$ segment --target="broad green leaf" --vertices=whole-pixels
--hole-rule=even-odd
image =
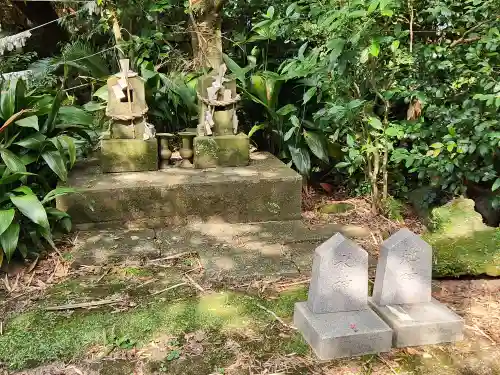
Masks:
[[[54,217],[58,219],[61,219],[66,217],[70,217],[67,213],[56,208],[52,207],[46,207],[46,211],[48,216],[50,216]]]
[[[41,129],[41,132],[44,133],[51,132],[54,128],[54,126],[55,120],[60,108],[62,100],[62,93],[58,92],[54,98],[50,111],[44,124]]]
[[[327,48],[331,49],[330,59],[330,63],[335,63],[339,57],[341,55],[345,45],[345,40],[343,39],[338,38],[330,40],[327,44]]]
[[[8,81],[4,81],[0,88],[1,93],[0,98],[0,117],[5,121],[11,117],[16,111],[16,97],[17,87],[19,80],[17,79],[12,79]]]
[[[392,52],[394,52],[398,49],[400,45],[400,41],[398,40],[394,40],[392,43],[390,49],[391,47]]]
[[[14,218],[15,214],[15,210],[13,209],[10,209],[6,210],[0,210],[0,235],[10,226]]]
[[[15,122],[16,125],[23,127],[27,127],[32,128],[38,131],[39,129],[38,121],[38,117],[36,116],[31,116],[24,118]]]
[[[305,104],[309,102],[315,95],[317,91],[317,88],[315,87],[311,87],[304,93],[303,98],[303,104]]]
[[[309,154],[308,150],[302,147],[296,147],[290,144],[288,145],[292,160],[297,169],[298,169],[299,173],[305,176],[309,175],[311,167],[311,163]]]
[[[34,195],[34,193],[30,187],[26,186],[21,186],[14,189],[13,188],[13,192],[17,192],[22,193],[26,195]]]
[[[246,68],[241,68],[238,64],[227,55],[223,53],[223,58],[225,63],[228,68],[236,77],[239,81],[243,83],[245,80],[245,74],[249,71],[244,69]]]
[[[292,104],[288,104],[282,107],[276,112],[278,115],[285,116],[293,112],[296,112],[297,110],[296,106],[295,106]]]
[[[2,177],[0,180],[0,185],[3,185],[13,183],[13,182],[21,180],[22,177],[28,175],[37,176],[36,174],[27,172],[16,172],[6,176]]]
[[[492,191],[495,191],[500,188],[500,177],[498,178],[497,178],[492,186]]]
[[[329,158],[328,157],[328,153],[325,140],[323,136],[315,132],[308,131],[304,131],[305,140],[310,149],[314,155],[324,162],[328,162]]]
[[[105,102],[108,102],[108,90],[107,85],[101,86],[98,90],[94,92],[93,97],[97,97]]]
[[[383,128],[383,126],[380,120],[376,117],[370,117],[368,121],[371,127],[372,127],[375,129],[382,130]]]
[[[50,228],[41,227],[37,227],[36,230],[37,235],[42,237],[50,244],[52,248],[57,250],[57,249],[53,241],[52,236],[50,229]]]
[[[372,0],[370,3],[369,7],[368,8],[368,13],[373,13],[375,11],[379,4],[379,0]]]
[[[374,40],[373,39],[370,48],[370,54],[375,57],[378,57],[380,50],[380,45],[378,41]]]
[[[289,17],[295,10],[297,6],[297,3],[294,3],[290,4],[287,8],[285,13],[286,15],[286,17]]]
[[[60,220],[59,223],[63,229],[64,229],[66,233],[70,233],[72,228],[72,222],[70,217],[65,217]]]
[[[251,129],[248,134],[248,136],[250,139],[253,135],[255,133],[260,130],[262,130],[266,128],[266,124],[257,124],[259,125],[254,125]]]
[[[299,48],[298,55],[299,60],[301,60],[301,61],[305,59],[304,54],[305,51],[308,45],[308,42],[306,42]]]
[[[16,222],[12,222],[8,228],[0,235],[0,243],[4,252],[8,262],[10,261],[17,247],[19,238],[20,229],[20,225]]]
[[[435,149],[440,149],[444,146],[441,142],[438,142],[431,144],[430,148],[431,147]]]
[[[59,109],[58,120],[63,123],[72,124],[91,126],[93,123],[94,119],[92,115],[84,110],[73,106],[64,106]]]
[[[68,151],[70,163],[70,164],[71,169],[74,165],[76,161],[76,148],[75,144],[74,139],[68,136],[61,136],[62,140],[66,143]]]
[[[296,127],[291,127],[285,134],[284,136],[284,140],[285,142],[289,140],[290,139],[297,128]]]
[[[272,19],[274,16],[275,10],[274,6],[270,6],[267,11],[267,15],[266,13],[267,18]]]
[[[38,132],[26,137],[20,141],[13,143],[24,148],[32,150],[40,150],[45,144],[46,138],[42,133]]]
[[[12,152],[6,149],[2,148],[0,150],[0,155],[5,164],[10,171],[15,172],[26,172],[26,168],[23,162]]]
[[[352,12],[350,12],[348,16],[351,18],[358,18],[363,17],[367,15],[367,11],[363,10],[356,10]]]
[[[83,105],[83,108],[88,112],[93,112],[105,109],[107,107],[103,104],[98,102],[91,101]]]
[[[300,121],[296,115],[292,115],[290,118],[290,122],[291,121],[293,126],[296,127],[300,127]]]
[[[351,136],[353,135],[347,134],[346,139],[346,141],[349,147],[353,147],[355,144],[354,138]]]
[[[399,133],[399,132],[398,128],[394,127],[389,127],[385,130],[385,134],[389,136],[394,137],[398,135]]]
[[[41,154],[42,157],[55,174],[59,177],[61,181],[67,181],[67,170],[63,159],[58,151],[47,151]]]
[[[41,203],[38,199],[35,194],[28,194],[21,196],[11,196],[10,199],[14,205],[18,208],[21,213],[35,223],[45,228],[50,228],[50,227],[45,209]]]
[[[56,198],[56,197],[72,193],[75,193],[77,190],[73,188],[61,187],[53,190],[48,193],[43,199],[41,203],[44,204]]]
[[[338,168],[344,168],[350,165],[352,165],[348,162],[340,162],[336,164],[335,167]]]

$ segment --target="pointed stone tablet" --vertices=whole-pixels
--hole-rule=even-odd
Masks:
[[[379,256],[373,293],[373,301],[380,306],[388,305],[409,304],[431,302],[432,262],[432,247],[419,236],[407,229],[402,229],[383,242]]]
[[[317,314],[347,311],[364,310],[368,308],[367,298],[368,292],[368,256],[367,252],[354,243],[338,233],[318,247],[315,251],[313,262],[312,276],[309,291],[307,305],[310,311]]]

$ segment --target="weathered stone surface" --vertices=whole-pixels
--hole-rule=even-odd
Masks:
[[[225,167],[231,167],[244,166],[248,165],[250,156],[249,153],[249,138],[244,134],[230,135],[196,137],[194,140],[194,162],[195,168],[213,168],[218,166]]]
[[[71,253],[73,258],[73,266],[86,265],[103,265],[126,261],[137,261],[148,258],[156,258],[161,255],[161,251],[154,239],[155,235],[154,230],[114,230],[112,231],[94,231],[80,232]]]
[[[235,168],[219,168],[207,170],[172,168],[159,171],[103,174],[96,168],[77,167],[72,171],[67,185],[78,189],[80,193],[58,197],[57,206],[71,214],[75,224],[87,224],[104,223],[102,227],[127,226],[137,222],[153,222],[155,226],[162,226],[196,221],[207,222],[216,220],[234,223],[291,220],[301,218],[301,199],[302,177],[269,153],[253,153],[250,166]]]
[[[118,117],[127,116],[130,118],[142,117],[147,112],[148,108],[146,103],[145,94],[144,81],[140,76],[129,77],[128,82],[132,90],[131,92],[132,98],[131,104],[127,101],[121,101],[116,97],[112,88],[114,85],[118,84],[120,77],[114,75],[109,78],[107,82],[108,92],[108,102],[106,110],[106,115],[112,117]]]
[[[382,243],[377,270],[373,293],[373,301],[379,305],[392,305],[431,302],[432,265],[432,250],[431,246],[418,236],[407,229],[402,229]]]
[[[380,306],[369,299],[370,305],[379,315],[393,330],[393,345],[397,347],[416,346],[458,341],[463,339],[463,334],[464,322],[462,318],[449,309],[444,305],[433,299],[429,302],[413,304],[393,305]]]
[[[152,171],[158,169],[158,153],[157,138],[145,141],[140,139],[110,139],[101,141],[101,161],[102,171],[106,173],[113,172],[125,172]]]
[[[121,121],[117,120],[112,122],[110,129],[111,138],[116,139],[136,139],[143,140],[145,129],[145,119],[141,118],[139,121],[135,121],[132,127],[130,121]]]
[[[324,314],[315,314],[310,311],[306,302],[295,304],[294,319],[294,326],[298,328],[317,356],[322,360],[329,360],[339,358],[390,351],[391,347],[392,333],[391,328],[371,310],[367,309],[358,311],[328,313]]]
[[[354,243],[338,233],[318,247],[315,251],[311,281],[307,303],[310,311],[316,314],[367,309],[368,285],[368,256],[367,252]]]

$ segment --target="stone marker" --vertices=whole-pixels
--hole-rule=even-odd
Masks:
[[[431,297],[432,267],[432,247],[418,236],[407,229],[402,229],[383,243],[378,262],[373,296],[369,301],[371,306],[393,329],[393,343],[395,347],[414,346],[456,341],[463,339],[463,320],[451,310]]]
[[[314,257],[311,283],[307,302],[300,302],[295,305],[294,318],[294,324],[303,335],[318,357],[323,360],[389,351],[391,347],[392,330],[369,308],[367,299],[368,289],[368,254],[358,246],[340,234],[336,234],[316,249]]]
[[[380,251],[373,294],[373,301],[379,305],[396,304],[406,304],[426,302],[431,302],[432,262],[432,250],[431,246],[418,236],[407,229],[402,229],[382,243],[381,251]]]

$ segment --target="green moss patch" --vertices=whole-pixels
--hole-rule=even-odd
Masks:
[[[355,208],[353,204],[347,203],[332,203],[324,205],[320,208],[320,212],[326,214],[335,214],[344,213],[352,210]]]
[[[481,275],[500,276],[500,228],[490,228],[483,223],[481,215],[474,210],[474,201],[460,198],[454,200],[443,206],[436,208],[432,211],[432,220],[434,231],[424,234],[423,238],[433,246],[434,260],[433,272],[436,277],[453,277],[469,275],[474,276]]]
[[[291,320],[294,303],[306,297],[305,289],[301,288],[278,295],[276,299],[269,301],[256,297],[225,291],[208,293],[198,297],[189,296],[189,287],[177,288],[175,293],[168,292],[163,300],[153,297],[142,300],[139,307],[118,313],[113,313],[112,309],[65,312],[50,312],[38,309],[21,314],[4,323],[4,333],[0,338],[0,362],[4,362],[12,369],[26,368],[52,361],[83,357],[90,348],[109,346],[110,333],[116,338],[125,338],[139,348],[144,346],[157,337],[168,335],[183,337],[184,333],[199,330],[207,332],[217,332],[222,343],[229,337],[242,337],[241,347],[249,346],[256,338],[246,339],[244,333],[249,330],[259,335],[259,352],[285,353],[306,353],[309,349],[298,333],[292,332],[289,336],[269,335],[269,329],[278,325],[270,314],[258,306],[261,305],[273,311],[285,320]]]

